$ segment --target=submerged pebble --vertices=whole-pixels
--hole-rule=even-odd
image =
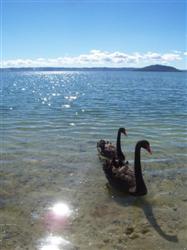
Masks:
[[[133,233],[129,235],[130,240],[131,239],[135,239],[140,237],[141,236],[137,233]]]
[[[128,235],[132,234],[134,232],[134,228],[130,226],[126,228],[125,233]]]

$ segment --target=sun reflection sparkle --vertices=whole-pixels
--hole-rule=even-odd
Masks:
[[[70,242],[59,236],[57,236],[49,235],[49,236],[45,238],[41,241],[41,245],[39,249],[40,250],[59,250],[63,248],[64,250],[68,245],[72,244]]]
[[[51,209],[51,210],[55,215],[65,217],[63,216],[67,217],[70,216],[71,212],[71,211],[67,204],[63,203],[58,203],[54,204],[52,208]]]
[[[52,205],[52,206],[48,208],[43,218],[45,225],[46,228],[52,232],[56,230],[63,229],[64,229],[68,226],[71,219],[70,216],[72,214],[73,210],[71,210],[69,206],[64,202],[59,202]]]

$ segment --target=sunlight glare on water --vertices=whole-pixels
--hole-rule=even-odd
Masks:
[[[59,236],[49,235],[49,236],[45,238],[42,240],[41,241],[41,247],[40,245],[39,250],[63,250],[61,249],[65,250],[68,248],[66,247],[70,245],[70,242]]]
[[[57,203],[53,205],[54,206],[49,209],[57,216],[61,217],[65,216],[66,217],[70,216],[72,212],[68,206],[67,204],[63,203]]]

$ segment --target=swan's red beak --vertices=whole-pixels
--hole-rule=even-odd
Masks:
[[[152,154],[152,150],[151,150],[150,146],[147,146],[146,150],[151,154]]]

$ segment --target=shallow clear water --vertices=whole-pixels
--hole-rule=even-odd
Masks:
[[[115,249],[119,250],[128,248],[135,249],[185,249],[187,240],[187,184],[186,117],[187,113],[186,100],[186,73],[180,73],[118,72],[108,71],[106,72],[1,72],[1,100],[0,113],[1,117],[0,194],[0,243],[1,249],[57,250],[66,249]],[[149,140],[153,153],[152,157],[142,150],[142,162],[145,180],[149,192],[147,196],[140,198],[130,197],[119,193],[106,187],[107,181],[102,171],[102,166],[98,158],[96,148],[96,142],[103,138],[115,142],[117,130],[120,126],[127,129],[128,137],[122,139],[122,145],[129,161],[133,164],[134,150],[135,143],[141,139]]]

